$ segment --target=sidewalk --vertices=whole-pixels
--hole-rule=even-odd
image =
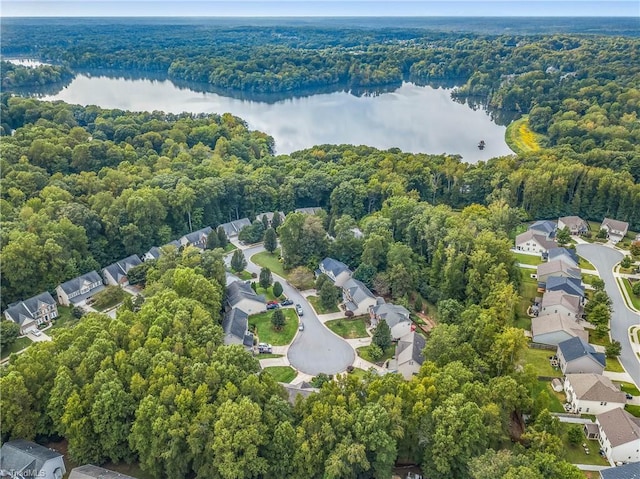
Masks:
[[[323,314],[321,315],[316,313],[316,314],[321,323],[325,324],[324,323],[330,320],[340,319],[344,319],[345,317],[343,312],[331,313]]]
[[[618,373],[620,372],[613,372],[604,370],[603,375],[608,377],[613,380],[618,381],[630,382],[629,383],[635,384],[630,375],[626,372]]]

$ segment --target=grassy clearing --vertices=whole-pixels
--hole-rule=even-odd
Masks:
[[[250,327],[256,331],[260,342],[268,343],[275,346],[279,346],[289,344],[295,335],[298,328],[298,319],[293,309],[284,308],[280,310],[285,314],[285,326],[279,331],[274,329],[271,323],[273,311],[269,311],[251,316],[249,318]]]
[[[350,339],[367,337],[366,326],[364,320],[361,318],[355,318],[353,319],[339,319],[327,321],[325,324],[331,331],[346,339]]]
[[[619,373],[626,372],[617,358],[606,358],[606,365],[605,370],[613,372],[621,372]]]
[[[524,264],[532,265],[536,266],[542,263],[542,258],[538,255],[535,256],[521,253],[513,253],[519,263]]]
[[[626,405],[625,408],[625,410],[631,414],[636,417],[640,417],[640,406],[636,405]]]
[[[599,455],[600,446],[597,440],[588,440],[584,436],[581,443],[575,446],[569,443],[567,436],[567,431],[572,424],[566,423],[560,423],[560,429],[559,434],[563,442],[563,446],[564,456],[567,461],[573,464],[586,464],[607,466],[609,465],[608,461]],[[581,444],[586,444],[586,448],[589,450],[589,454],[586,454],[585,449]]]
[[[277,249],[273,254],[266,251],[256,254],[251,257],[251,261],[256,264],[262,267],[266,267],[270,269],[272,273],[276,274],[286,279],[288,274],[283,268],[283,264],[279,261],[280,253]]]
[[[551,350],[528,348],[524,351],[523,363],[533,366],[537,376],[557,377],[561,377],[563,372],[558,368],[554,368],[550,365],[549,356],[553,356],[555,352]]]
[[[241,271],[236,273],[234,271],[233,275],[234,273],[240,279],[245,281],[250,280],[253,278],[251,273],[245,270]]]
[[[589,334],[589,343],[594,344],[592,345],[597,345],[606,347],[610,345],[610,341],[608,336],[607,335],[601,336],[597,335],[595,330],[588,330]]]
[[[630,298],[634,308],[637,310],[640,310],[640,297],[633,294],[631,282],[626,278],[622,278],[624,279],[621,279],[623,285]]]
[[[357,353],[360,357],[369,362],[376,364],[381,365],[393,356],[395,352],[395,345],[392,345],[384,351],[383,356],[379,360],[375,361],[372,359],[369,353],[369,346],[366,346],[357,348]]]
[[[620,387],[623,392],[630,394],[634,396],[640,396],[640,391],[635,384],[626,382],[616,382]]]
[[[290,383],[297,375],[295,371],[292,367],[288,366],[274,366],[272,367],[268,367],[263,370],[267,371],[277,382]]]
[[[517,307],[515,326],[525,329],[530,330],[531,326],[531,319],[527,314],[527,310],[532,303],[534,298],[537,296],[537,280],[530,278],[531,270],[522,269],[522,280],[519,293],[521,297]]]
[[[273,287],[271,286],[265,289],[260,287],[261,286],[257,286],[256,289],[256,293],[259,295],[264,295],[267,301],[272,301],[278,299],[282,299],[283,296],[276,298],[273,293]]]
[[[521,118],[513,122],[507,127],[505,135],[505,140],[510,149],[516,153],[522,153],[540,150],[542,146],[546,143],[546,139],[544,136],[534,132],[529,127],[527,114]]]
[[[90,305],[95,309],[101,312],[108,310],[121,303],[125,298],[127,294],[123,289],[118,286],[110,285],[105,288],[105,289],[98,293],[93,298],[93,303]]]
[[[16,353],[21,350],[30,346],[32,342],[29,338],[25,337],[17,338],[15,342],[11,345],[7,347],[2,348],[1,353],[1,359],[4,359],[11,355],[11,354]]]
[[[314,309],[318,314],[324,314],[340,312],[340,308],[336,305],[331,308],[325,308],[320,301],[319,297],[315,296],[308,296],[306,299],[310,302]]]
[[[544,392],[549,398],[549,406],[548,408],[550,412],[563,413],[565,412],[563,405],[565,398],[564,394],[555,392],[551,386],[551,382],[547,380],[542,380],[537,382],[533,392],[533,397],[534,399]]]
[[[259,360],[265,359],[278,358],[282,357],[284,356],[280,354],[266,353],[261,353],[258,357]]]

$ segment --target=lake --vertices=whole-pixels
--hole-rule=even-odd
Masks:
[[[80,74],[57,94],[42,96],[43,100],[62,100],[68,103],[138,111],[153,111],[205,113],[230,113],[245,120],[251,128],[265,132],[274,137],[277,153],[286,154],[320,144],[362,144],[384,149],[396,147],[406,152],[440,154],[444,153],[461,155],[465,161],[472,163],[512,153],[504,141],[505,127],[495,124],[485,110],[456,102],[451,99],[451,89],[404,83],[395,91],[357,96],[346,91],[316,94],[270,102],[236,98],[215,93],[196,91],[190,88],[180,88],[169,80],[135,79]],[[487,146],[480,151],[477,146],[482,139]]]

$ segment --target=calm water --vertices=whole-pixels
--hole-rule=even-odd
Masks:
[[[484,110],[454,102],[450,97],[451,90],[405,83],[396,91],[369,96],[355,96],[346,92],[325,93],[268,103],[234,98],[177,87],[169,80],[128,79],[100,76],[79,75],[58,94],[45,96],[44,100],[63,100],[70,103],[131,110],[206,113],[231,113],[246,120],[250,128],[263,131],[274,137],[277,153],[287,153],[321,144],[364,144],[383,149],[395,147],[411,152],[460,154],[468,163],[513,153],[504,142],[505,127],[495,124]],[[486,148],[481,152],[477,147],[479,140],[485,140]]]

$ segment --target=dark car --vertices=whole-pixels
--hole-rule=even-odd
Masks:
[[[633,399],[633,395],[632,395],[628,393],[626,393],[626,398],[627,400],[631,400]]]
[[[280,305],[282,306],[286,306],[293,305],[293,300],[289,299],[284,299],[286,300],[281,301]]]
[[[266,305],[266,309],[269,310],[271,310],[279,308],[279,304],[277,303],[269,303]]]

